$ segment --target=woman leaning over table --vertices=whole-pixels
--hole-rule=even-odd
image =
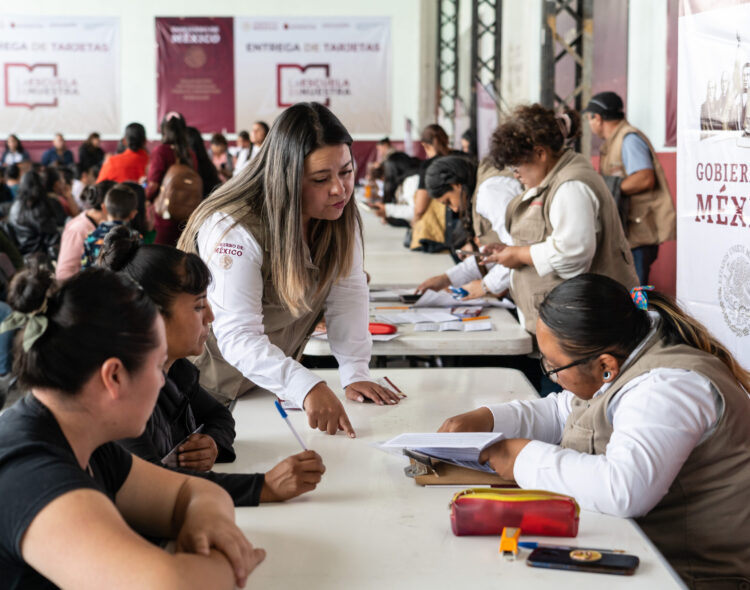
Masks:
[[[218,397],[238,397],[258,385],[304,409],[310,426],[334,434],[340,429],[355,436],[342,403],[326,383],[298,362],[310,334],[325,312],[328,334],[348,400],[364,401],[366,397],[378,403],[397,403],[397,395],[370,381],[368,366],[372,344],[368,329],[368,290],[363,269],[363,250],[359,216],[352,194],[354,181],[350,134],[328,109],[317,103],[300,103],[289,108],[276,119],[259,153],[242,172],[220,187],[191,217],[179,244],[181,249],[198,253],[210,268],[214,279],[207,292],[215,317],[204,353],[195,361],[201,372],[201,385]]]
[[[560,116],[538,104],[519,107],[502,122],[494,133],[492,157],[500,164],[509,166],[526,189],[507,205],[506,226],[513,241],[513,246],[501,244],[487,246],[486,250],[495,252],[485,259],[511,269],[510,292],[519,310],[519,318],[528,332],[536,333],[537,308],[548,292],[562,281],[588,271],[607,275],[630,288],[638,284],[630,250],[612,197],[604,182],[585,157],[565,147],[566,139],[579,132],[580,119],[575,112]]]
[[[9,300],[15,311],[3,324],[3,329],[20,329],[14,353],[14,372],[31,393],[4,412],[0,418],[0,562],[3,587],[30,589],[228,588],[241,584],[266,554],[252,547],[234,523],[234,507],[228,494],[211,482],[162,469],[131,455],[112,441],[141,434],[164,382],[163,366],[167,357],[164,324],[155,305],[134,282],[103,269],[87,269],[58,286],[48,272],[36,267],[18,273],[11,284]],[[143,537],[176,538],[176,553],[171,555]]]
[[[446,420],[441,431],[501,431],[509,437],[490,448],[483,457],[502,476],[516,481],[521,487],[551,490],[574,496],[583,508],[617,516],[634,518],[691,588],[746,588],[750,581],[750,504],[747,500],[750,478],[750,375],[704,327],[664,295],[634,288],[632,295],[618,282],[600,275],[584,274],[558,285],[540,305],[537,335],[543,371],[562,386],[564,391],[536,401],[517,401],[483,408]]]

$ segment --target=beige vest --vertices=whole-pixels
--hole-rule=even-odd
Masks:
[[[649,191],[630,196],[630,204],[627,227],[627,238],[632,248],[644,245],[653,245],[676,239],[676,218],[675,209],[663,169],[648,138],[624,119],[600,148],[600,173],[606,176],[626,177],[622,159],[622,144],[626,134],[635,133],[648,144],[654,168],[655,178],[654,188]]]
[[[271,343],[281,349],[288,356],[299,361],[315,325],[322,319],[326,301],[332,285],[333,279],[316,292],[314,286],[310,291],[307,302],[312,310],[296,317],[284,306],[276,292],[271,276],[271,266],[269,252],[264,234],[259,223],[247,228],[259,244],[263,251],[263,258],[261,270],[263,278],[262,310],[263,316],[264,332]],[[219,401],[234,400],[257,386],[221,356],[215,335],[211,329],[203,354],[190,360],[200,369],[200,384]],[[314,279],[313,284],[317,285],[318,269],[309,262],[308,269]]]
[[[560,446],[591,454],[604,454],[613,430],[607,418],[607,407],[612,398],[631,380],[655,368],[674,368],[694,371],[709,379],[724,401],[724,410],[712,435],[693,449],[665,496],[651,512],[636,521],[691,588],[702,590],[747,588],[750,583],[750,399],[723,363],[715,357],[686,345],[667,345],[655,333],[646,344],[644,349],[601,396],[590,401],[574,398]]]
[[[509,203],[506,214],[506,225],[515,246],[526,246],[543,242],[553,231],[549,216],[550,207],[561,184],[574,180],[581,181],[591,188],[599,202],[599,220],[601,229],[597,236],[596,250],[589,272],[610,276],[629,289],[638,284],[629,246],[625,238],[613,198],[600,175],[596,172],[585,157],[567,149],[558,162],[538,187],[536,196],[524,201],[525,192],[517,196]],[[539,306],[548,293],[563,280],[554,271],[541,278],[532,264],[513,271],[511,285],[511,294],[524,316],[526,330],[535,335]]]
[[[475,235],[481,245],[485,245],[493,243],[498,243],[501,241],[498,235],[492,228],[491,222],[477,213],[477,196],[480,185],[490,178],[501,176],[505,177],[514,178],[513,173],[508,169],[499,169],[495,167],[490,158],[485,158],[480,163],[477,172],[476,187],[472,199],[472,218]]]

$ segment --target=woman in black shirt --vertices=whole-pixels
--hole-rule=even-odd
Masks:
[[[11,284],[9,302],[15,311],[5,321],[2,329],[19,329],[14,355],[17,378],[32,392],[0,416],[0,569],[4,587],[29,589],[63,587],[88,588],[231,588],[244,585],[248,575],[266,555],[261,549],[253,549],[234,523],[234,507],[228,494],[211,482],[158,468],[128,453],[111,441],[141,434],[164,382],[162,370],[168,354],[163,321],[152,301],[131,281],[103,269],[87,269],[58,287],[49,273],[36,267],[19,273]],[[176,554],[171,555],[144,539],[143,535],[176,539]]]

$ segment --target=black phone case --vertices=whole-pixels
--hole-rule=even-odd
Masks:
[[[601,553],[601,558],[595,561],[578,561],[570,557],[571,551],[566,549],[536,548],[527,559],[527,565],[533,567],[541,567],[545,568],[619,575],[633,575],[639,564],[639,558],[633,555],[618,553]]]

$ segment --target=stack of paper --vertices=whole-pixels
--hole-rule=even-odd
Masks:
[[[456,331],[470,332],[477,331],[487,331],[492,330],[492,324],[490,320],[476,320],[467,322],[457,321],[452,321],[436,323],[432,322],[424,323],[415,324],[415,332]]]
[[[414,293],[414,288],[400,288],[402,289],[378,290],[371,290],[369,294],[369,299],[371,302],[394,301],[399,301],[400,296]]]
[[[493,472],[492,468],[479,462],[479,455],[486,448],[505,438],[502,433],[487,433],[468,432],[464,433],[410,433],[400,435],[382,444],[381,448],[386,451],[404,449],[415,451],[446,462],[483,471]]]
[[[465,306],[473,306],[471,305],[483,306],[500,307],[510,309],[516,308],[514,304],[506,299],[499,300],[494,298],[480,298],[468,300],[456,299],[449,293],[445,291],[440,291],[426,290],[413,307],[453,307],[458,305]]]
[[[435,309],[421,309],[418,311],[406,311],[394,313],[378,313],[374,319],[377,322],[396,324],[407,324],[412,323],[417,324],[423,322],[447,322],[457,320],[456,316],[440,308]]]

